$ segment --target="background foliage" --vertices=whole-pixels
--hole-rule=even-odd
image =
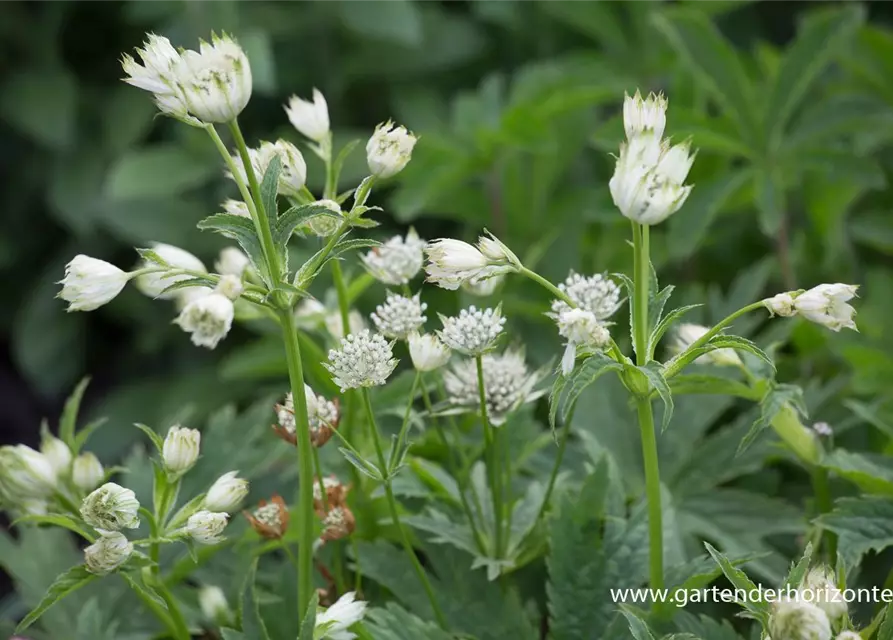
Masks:
[[[675,283],[678,304],[707,300],[705,323],[765,294],[827,282],[862,282],[858,333],[834,334],[804,323],[743,320],[735,329],[764,345],[783,340],[778,380],[804,384],[813,420],[830,421],[849,448],[882,452],[893,433],[893,410],[888,402],[893,376],[893,336],[884,330],[893,311],[893,236],[888,179],[893,163],[893,32],[883,3],[799,3],[394,2],[223,2],[5,3],[0,28],[0,272],[5,288],[0,317],[0,430],[5,441],[36,442],[40,417],[57,415],[61,400],[83,374],[93,375],[85,413],[110,419],[91,446],[99,455],[132,456],[133,422],[161,425],[186,417],[195,424],[216,419],[223,440],[209,457],[254,456],[241,467],[262,469],[270,484],[255,484],[258,496],[289,479],[289,466],[276,466],[282,450],[260,437],[255,452],[244,452],[244,434],[266,429],[272,399],[286,388],[286,372],[278,341],[260,325],[243,325],[213,353],[197,350],[171,321],[173,310],[130,291],[94,314],[64,314],[54,295],[65,261],[81,252],[124,265],[137,260],[131,246],[160,241],[187,247],[210,265],[222,243],[194,226],[235,192],[203,134],[156,115],[148,97],[121,82],[117,58],[153,30],[185,46],[214,29],[234,32],[250,56],[255,94],[242,122],[250,143],[283,135],[297,141],[280,108],[289,94],[320,88],[327,97],[337,140],[365,137],[376,123],[392,116],[422,136],[411,162],[386,195],[377,191],[384,237],[413,223],[423,237],[469,237],[487,226],[541,273],[557,282],[572,268],[584,272],[629,270],[628,225],[613,207],[606,187],[622,132],[619,107],[624,90],[662,90],[670,97],[669,131],[700,149],[691,177],[697,188],[684,208],[653,234],[653,256],[662,281]],[[752,567],[773,582],[783,577],[804,515],[792,505],[808,488],[768,438],[736,458],[733,453],[752,416],[732,400],[696,398],[679,402],[673,430],[661,441],[664,475],[676,524],[669,562],[687,559],[706,537],[733,555],[767,551]],[[627,496],[642,491],[636,439],[629,412],[608,385],[597,385],[581,398],[579,439],[568,468],[581,470],[609,451]],[[535,285],[511,280],[499,295],[531,360],[538,366],[557,356],[559,347]],[[55,545],[50,539],[18,542],[3,536],[0,557],[13,578],[34,582],[5,604],[19,612],[71,558],[44,558],[44,572],[8,562],[10,544]],[[580,544],[568,503],[559,501],[561,518],[553,523],[567,546]],[[518,428],[518,446],[542,433],[543,405]],[[429,313],[456,309],[457,298],[428,288]],[[522,600],[501,601],[504,622],[525,625]],[[407,626],[404,610],[377,612],[382,629]],[[439,546],[430,559],[448,582],[451,548]],[[399,580],[370,561],[368,574],[396,593]],[[345,168],[345,184],[363,177],[361,152]],[[538,447],[528,470],[547,469],[551,450]],[[323,172],[308,153],[310,186],[318,192]],[[83,638],[101,637],[85,603]],[[383,294],[370,287],[357,302],[367,312]],[[549,557],[550,571],[574,571],[567,558]],[[566,620],[568,638],[576,624],[598,627],[603,622]],[[367,552],[384,567],[389,549]],[[318,370],[313,383],[333,391]],[[490,637],[506,637],[506,627],[495,626]],[[531,638],[532,627],[511,630]]]

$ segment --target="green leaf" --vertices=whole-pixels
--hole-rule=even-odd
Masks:
[[[316,640],[314,636],[314,632],[316,624],[316,619],[317,609],[319,604],[318,599],[318,593],[314,591],[311,598],[301,624],[298,640]]]
[[[893,500],[876,496],[865,496],[856,498],[841,498],[836,501],[832,511],[817,518],[815,522],[824,529],[832,531],[840,536],[840,549],[849,566],[855,566],[866,552],[873,551],[878,553],[893,545]]]
[[[883,618],[877,633],[876,640],[893,640],[893,603],[891,603],[883,610],[882,614]],[[866,629],[862,631],[862,637],[868,638],[872,637],[871,632]]]
[[[339,450],[345,458],[349,462],[360,471],[369,477],[379,481],[383,481],[383,476],[377,467],[369,461],[359,457],[347,448],[339,447]]]
[[[589,357],[566,378],[562,377],[555,381],[557,386],[553,388],[553,396],[550,400],[550,425],[554,431],[556,419],[559,405],[562,409],[561,414],[562,421],[566,420],[572,407],[582,392],[606,372],[622,370],[622,366],[607,355],[599,352]],[[560,395],[554,393],[556,389]]]
[[[159,455],[163,454],[163,450],[164,440],[156,431],[146,425],[139,423],[135,423],[135,426],[146,434],[150,439]]]
[[[787,577],[783,586],[795,588],[799,587],[809,568],[813,550],[812,543],[808,542],[801,558],[797,563],[793,565]]]
[[[663,402],[664,406],[663,414],[661,424],[661,431],[665,431],[669,424],[673,414],[674,406],[671,389],[662,371],[662,365],[654,361],[650,361],[647,365],[636,368],[640,371],[647,377],[649,382]]]
[[[672,293],[675,288],[672,284],[657,292],[653,290],[649,292],[648,327],[656,327],[659,323],[663,314],[663,310]],[[656,278],[648,280],[656,287],[657,285]]]
[[[165,143],[130,151],[119,157],[110,169],[105,186],[105,194],[112,201],[121,201],[168,197],[177,195],[205,184],[217,173],[218,169],[216,164],[194,156],[179,145]]]
[[[23,524],[28,523],[40,525],[45,524],[61,527],[78,534],[89,542],[95,541],[95,536],[87,532],[70,516],[58,514],[49,514],[45,515],[31,514],[16,519],[10,526],[14,527]]]
[[[281,160],[278,154],[275,154],[271,160],[262,179],[260,186],[260,192],[262,205],[266,214],[272,230],[272,226],[279,217],[277,201],[279,178],[281,171]]]
[[[65,68],[34,69],[10,75],[0,89],[0,114],[8,123],[40,144],[58,149],[64,149],[74,142],[77,131],[78,84],[76,76]]]
[[[280,252],[284,251],[289,240],[297,227],[318,216],[327,216],[341,221],[343,217],[324,206],[314,203],[310,203],[289,208],[273,224],[272,232],[274,244]]]
[[[84,393],[90,381],[90,377],[84,377],[77,385],[66,401],[60,418],[59,429],[59,436],[62,441],[69,445],[72,450],[77,451],[79,447],[76,446],[76,430],[78,414]]]
[[[217,281],[209,277],[188,277],[190,278],[179,279],[166,287],[162,290],[162,294],[197,287],[205,287],[213,289],[218,285]]]
[[[757,590],[756,586],[743,571],[734,566],[725,556],[708,543],[706,541],[704,544],[710,554],[719,566],[726,577],[732,584],[735,589],[742,589],[749,595],[750,590]],[[738,603],[742,606],[762,622],[764,626],[768,623],[768,613],[769,607],[767,603],[761,600],[757,602],[752,598],[748,597]]]
[[[664,335],[674,323],[682,317],[687,312],[704,305],[700,304],[691,304],[673,310],[660,320],[660,322],[653,328],[650,338],[649,349],[649,353],[653,355],[657,346]]]
[[[370,632],[375,640],[449,640],[453,637],[441,629],[433,622],[424,621],[393,602],[387,604],[385,608],[374,608],[367,615],[364,625]]]
[[[751,354],[767,364],[775,372],[775,366],[771,358],[751,341],[743,337],[723,334],[720,334],[713,337],[705,346],[710,348],[707,352],[717,349],[729,348],[735,350],[743,351]]]
[[[375,240],[363,238],[358,239],[342,240],[336,244],[333,250],[333,256],[341,255],[349,251],[379,247],[383,244],[380,242]]]
[[[251,261],[256,271],[261,274],[267,274],[263,251],[253,221],[247,218],[230,214],[218,213],[205,218],[198,223],[198,228],[204,230],[211,230],[231,239],[236,240]],[[267,282],[268,287],[275,283]]]
[[[858,5],[845,8],[819,11],[809,15],[793,44],[786,51],[769,97],[765,104],[764,118],[770,125],[768,140],[773,147],[781,144],[784,130],[793,113],[806,95],[810,87],[841,49],[855,34],[858,27],[864,20],[864,9]]]
[[[821,465],[852,482],[868,493],[893,496],[893,465],[889,456],[872,454],[863,454],[852,452],[842,449],[836,449],[821,460]]]
[[[706,374],[682,374],[672,377],[669,382],[673,394],[701,394],[734,396],[754,400],[759,399],[754,397],[754,391],[747,385],[734,379]]]
[[[25,616],[16,628],[16,634],[20,634],[40,618],[46,611],[60,600],[71,594],[78,589],[88,584],[98,577],[88,572],[84,565],[78,565],[59,575],[49,588],[46,594],[39,604]]]
[[[243,583],[239,611],[239,616],[242,626],[241,630],[247,637],[253,640],[270,640],[270,637],[260,613],[256,588],[256,579],[258,559],[254,559],[251,565]]]
[[[807,409],[804,402],[802,389],[796,385],[784,384],[772,384],[760,402],[760,415],[740,443],[738,449],[739,454],[749,447],[757,437],[785,407],[790,407],[803,416],[807,416]]]
[[[77,432],[72,447],[74,454],[78,454],[93,433],[107,422],[107,418],[100,418],[87,424]]]
[[[628,606],[624,605],[620,607],[620,611],[626,619],[631,633],[636,640],[656,640],[642,616],[642,612]]]

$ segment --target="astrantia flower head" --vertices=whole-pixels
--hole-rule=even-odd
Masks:
[[[88,571],[93,574],[102,576],[110,573],[126,562],[133,553],[133,544],[121,533],[115,532],[100,537],[96,542],[85,548],[84,552],[85,564]]]
[[[85,497],[80,508],[80,514],[88,524],[101,532],[117,531],[122,528],[137,528],[140,522],[138,512],[140,505],[133,491],[111,482],[103,485]]]
[[[507,414],[526,402],[535,398],[534,388],[543,375],[539,371],[531,373],[526,365],[523,350],[511,348],[500,354],[485,354],[482,359],[485,394],[488,414],[492,423],[497,426],[503,423]],[[453,405],[475,411],[479,409],[480,403],[476,362],[470,359],[464,359],[456,362],[443,376],[448,396]]]
[[[234,315],[234,308],[232,300],[220,293],[214,292],[198,298],[186,305],[174,322],[190,334],[193,345],[206,347],[212,349],[226,336],[231,328]]]
[[[425,322],[427,318],[423,315],[428,305],[420,301],[420,293],[409,298],[392,292],[388,292],[384,303],[377,306],[375,311],[370,316],[373,323],[380,333],[389,338],[404,339],[411,333],[417,331]]]
[[[604,275],[596,274],[586,277],[572,271],[563,284],[559,284],[558,288],[570,298],[578,308],[592,313],[598,321],[602,321],[612,316],[622,304],[620,287]],[[550,317],[557,321],[562,313],[569,311],[572,307],[562,300],[557,299],[552,301]]]
[[[319,539],[325,542],[342,539],[347,537],[354,532],[356,525],[355,517],[349,508],[343,504],[332,506],[322,519],[323,521],[323,531]]]
[[[222,249],[215,264],[215,269],[222,275],[232,275],[241,278],[246,270],[250,265],[250,261],[247,255],[239,249],[235,247],[227,247]]]
[[[404,126],[395,126],[392,120],[377,126],[372,136],[367,143],[366,147],[368,167],[371,173],[379,178],[388,178],[400,172],[410,160],[417,138],[406,130]]]
[[[480,310],[473,305],[466,309],[461,310],[459,316],[451,317],[439,315],[444,328],[436,333],[448,347],[467,355],[479,355],[491,349],[502,331],[506,320],[501,315],[500,307]]]
[[[411,333],[408,338],[409,351],[414,367],[421,372],[432,371],[441,367],[449,361],[452,351],[436,336],[432,334]]]
[[[662,138],[666,123],[667,99],[661,94],[650,93],[646,99],[642,98],[641,93],[637,90],[633,98],[625,94],[623,110],[624,125],[627,138],[631,139],[647,131],[651,133],[658,138]]]
[[[248,481],[238,477],[238,471],[230,471],[219,477],[209,489],[202,503],[203,508],[213,512],[222,512],[229,513],[236,510],[248,493],[249,487]]]
[[[679,353],[685,350],[693,343],[707,333],[708,328],[697,324],[684,323],[678,326],[671,349],[675,353]],[[719,366],[739,366],[743,363],[737,353],[732,348],[721,348],[709,352],[695,359],[696,364],[711,364]]]
[[[136,286],[142,293],[150,297],[160,299],[174,299],[181,292],[177,290],[165,292],[165,289],[178,282],[191,279],[193,276],[186,274],[173,275],[168,272],[161,271],[141,275],[136,278]],[[149,248],[173,270],[187,270],[206,274],[206,269],[203,263],[197,257],[185,250],[172,245],[161,243],[152,243]],[[138,269],[149,268],[160,268],[156,263],[145,260],[139,264]]]
[[[305,384],[305,393],[307,405],[311,444],[318,448],[326,444],[333,435],[333,430],[337,428],[340,418],[339,406],[337,400],[333,401],[327,400],[324,396],[315,394],[309,385]],[[296,422],[293,395],[288,393],[283,404],[275,406],[279,425],[273,428],[279,437],[292,444],[296,444]]]
[[[349,489],[349,487],[343,484],[334,476],[328,476],[322,478],[321,484],[319,478],[313,478],[313,493],[314,509],[320,517],[325,517],[326,505],[330,509],[336,506],[344,506]],[[323,488],[325,491],[325,501],[323,498]]]
[[[98,458],[92,452],[86,452],[81,454],[73,461],[72,468],[72,479],[76,487],[82,491],[90,491],[98,486],[105,476],[104,468]]]
[[[374,278],[387,285],[401,285],[407,283],[418,274],[422,267],[424,259],[423,251],[427,243],[419,237],[414,228],[410,228],[406,235],[405,239],[396,235],[380,246],[375,247],[362,257],[365,267]]]
[[[181,475],[191,469],[197,460],[200,452],[201,433],[197,430],[183,427],[177,425],[170,428],[163,443],[162,457],[165,469],[173,475]]]
[[[383,385],[396,366],[398,361],[393,358],[392,346],[379,334],[372,334],[366,329],[357,334],[352,334],[341,340],[341,348],[329,350],[329,362],[322,365],[333,375],[333,380],[343,392],[347,389]]]
[[[794,299],[794,307],[796,312],[808,320],[826,327],[836,332],[843,328],[857,329],[854,319],[855,309],[846,303],[857,295],[858,285],[850,285],[839,283],[832,284],[821,284],[798,295]]]
[[[78,255],[66,265],[64,278],[58,283],[63,285],[57,297],[69,302],[68,311],[92,311],[108,303],[118,295],[132,276],[110,263],[83,255]]]
[[[560,335],[567,339],[566,348],[562,361],[562,373],[567,376],[574,368],[577,346],[590,346],[596,348],[602,348],[610,342],[610,334],[608,330],[595,316],[590,310],[578,309],[569,309],[558,314],[557,323]]]
[[[49,460],[45,455],[25,445],[10,446],[0,447],[0,494],[12,501],[21,502],[31,499],[43,499],[49,497],[56,488],[57,474]]]
[[[825,567],[815,567],[806,574],[799,587],[800,598],[817,606],[824,612],[832,623],[842,619],[847,613],[848,607],[842,593],[836,583],[834,572]]]
[[[310,139],[318,143],[323,141],[328,135],[330,128],[330,123],[326,100],[321,92],[313,88],[313,102],[304,100],[295,95],[291,96],[285,110],[291,124],[301,133]]]
[[[366,602],[356,600],[356,592],[348,592],[343,595],[328,609],[318,611],[315,620],[314,638],[337,640],[351,640],[357,637],[354,633],[347,631],[349,627],[358,622],[364,617],[366,609]]]
[[[769,621],[769,630],[772,638],[780,640],[831,640],[832,634],[829,619],[822,609],[811,603],[798,600],[794,601],[782,601],[775,605]]]
[[[263,141],[258,148],[248,149],[248,154],[252,169],[258,182],[262,181],[273,159],[278,156],[280,160],[280,173],[277,188],[279,194],[288,197],[295,197],[301,194],[306,180],[306,164],[302,154],[293,144],[281,139],[275,142]],[[247,185],[249,181],[241,155],[237,152],[232,155],[232,160],[243,183]],[[233,178],[232,173],[226,172],[227,177]]]
[[[425,250],[428,260],[425,270],[428,275],[428,280],[443,288],[454,290],[466,282],[479,283],[493,277],[519,270],[522,264],[512,251],[492,235],[480,237],[477,246],[454,239],[439,239],[428,244]]]
[[[144,65],[139,64],[128,53],[122,56],[122,66],[127,76],[124,81],[136,87],[153,93],[156,104],[162,112],[176,117],[194,125],[201,124],[187,115],[187,106],[177,80],[177,71],[182,55],[175,49],[167,38],[149,33],[142,49],[137,47],[136,51]]]
[[[224,538],[222,534],[226,526],[228,519],[228,514],[220,512],[217,513],[206,510],[200,510],[188,518],[187,523],[183,531],[199,544],[212,545],[221,542]]]
[[[280,539],[287,531],[289,524],[289,512],[284,502],[280,496],[274,495],[269,502],[261,500],[258,508],[251,513],[242,512],[254,530],[264,537],[271,539]]]

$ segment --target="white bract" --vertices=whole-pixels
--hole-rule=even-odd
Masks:
[[[213,512],[225,512],[230,513],[238,509],[248,492],[249,484],[247,480],[237,477],[238,471],[230,471],[219,477],[209,489],[202,503],[203,508]]]
[[[185,274],[172,275],[164,270],[156,272],[144,274],[137,277],[136,286],[142,293],[150,297],[167,300],[176,298],[182,291],[176,290],[165,292],[165,289],[178,282],[191,279],[193,275]],[[207,272],[203,263],[197,257],[185,250],[172,245],[161,243],[152,243],[149,248],[173,270],[186,270],[203,274]],[[137,269],[153,268],[162,268],[156,263],[149,260],[143,260]]]
[[[162,457],[165,469],[173,475],[181,475],[191,469],[197,460],[200,452],[201,433],[197,430],[178,426],[171,426],[163,443]]]
[[[138,528],[140,521],[138,514],[140,505],[133,491],[117,484],[109,482],[103,485],[85,497],[80,508],[80,514],[87,523],[102,533],[116,531],[122,528]]]
[[[214,512],[207,510],[200,510],[188,518],[184,531],[194,540],[200,544],[211,545],[221,542],[224,538],[222,534],[226,526],[229,517],[227,513]]]
[[[250,260],[246,254],[236,247],[227,247],[222,249],[215,264],[215,269],[222,275],[232,275],[241,278],[250,264]]]
[[[367,158],[367,163],[371,173],[378,178],[388,178],[400,172],[411,159],[411,153],[418,139],[401,126],[395,126],[392,120],[377,126],[366,146]]]
[[[602,321],[612,316],[622,304],[620,287],[601,273],[590,276],[583,276],[572,271],[563,283],[559,284],[558,288],[572,301],[577,308],[591,312],[597,320]],[[551,304],[551,312],[550,317],[557,321],[561,314],[573,308],[562,299],[554,299]]]
[[[398,361],[393,358],[392,346],[379,334],[372,334],[366,329],[357,334],[351,334],[341,340],[341,348],[329,350],[329,362],[322,365],[333,375],[333,380],[343,392],[347,389],[383,385],[396,366]]]
[[[195,299],[188,303],[183,309],[175,321],[183,330],[191,334],[191,340],[194,345],[213,349],[228,333],[231,328],[234,315],[234,308],[232,300],[220,293],[214,292]]]
[[[625,95],[623,110],[623,117],[626,136],[630,139],[647,131],[652,133],[658,138],[662,137],[666,124],[667,99],[661,94],[650,93],[646,99],[642,98],[641,93],[637,90],[633,98]]]
[[[817,606],[828,616],[829,620],[833,623],[841,619],[847,614],[848,606],[841,591],[837,586],[833,571],[823,567],[815,567],[808,572],[801,583],[799,589],[800,598]]]
[[[313,102],[302,99],[295,95],[291,96],[285,110],[291,124],[301,133],[317,143],[321,142],[329,135],[330,123],[326,100],[321,92],[313,88]]]
[[[610,343],[610,334],[607,328],[602,324],[590,310],[578,309],[569,309],[558,314],[557,323],[560,335],[567,339],[566,347],[562,360],[562,373],[567,376],[574,368],[577,346],[591,346],[600,349]]]
[[[816,605],[801,601],[784,601],[776,604],[769,621],[769,628],[771,636],[774,640],[831,640],[832,634],[830,623],[826,614]]]
[[[810,321],[826,327],[836,332],[843,328],[858,330],[854,321],[855,309],[846,303],[857,294],[858,286],[839,283],[832,284],[821,284],[798,295],[794,299],[794,307],[797,313]]]
[[[49,462],[54,472],[58,476],[67,476],[70,470],[72,459],[72,453],[70,448],[61,440],[47,433],[42,439],[41,446],[41,452]]]
[[[252,94],[252,76],[249,62],[243,50],[231,37],[225,34],[221,37],[212,33],[212,43],[201,41],[199,51],[187,50],[182,53],[173,70],[179,97],[189,114],[206,123],[224,123],[234,120],[246,106]]]
[[[412,362],[415,369],[421,372],[433,371],[446,364],[450,360],[451,350],[435,334],[420,334],[415,332],[408,335],[408,346]]]
[[[97,487],[103,479],[105,474],[103,466],[99,460],[93,453],[86,452],[79,455],[74,461],[72,467],[72,479],[76,487],[82,491],[90,491]]]
[[[96,575],[107,575],[125,563],[133,553],[134,546],[122,533],[115,532],[102,536],[95,542],[84,549],[85,564],[88,571]]]
[[[110,263],[81,254],[77,256],[66,265],[64,278],[58,283],[63,285],[57,297],[69,302],[68,311],[92,311],[108,303],[118,295],[132,276]]]
[[[361,620],[365,615],[367,603],[363,601],[357,601],[355,592],[348,592],[343,595],[329,608],[317,612],[315,621],[314,638],[336,640],[351,640],[357,637],[354,633],[348,631],[349,627]]]
[[[701,338],[708,332],[708,328],[697,324],[683,323],[677,327],[672,348],[673,353],[680,353],[685,350],[693,343]],[[694,363],[703,364],[711,364],[719,366],[739,366],[743,363],[737,353],[732,348],[720,348],[711,351],[695,359]]]
[[[49,459],[43,454],[25,445],[7,446],[0,447],[0,493],[11,501],[24,503],[29,500],[41,500],[50,496],[55,491],[57,480],[57,474]]]
[[[382,283],[389,285],[401,285],[407,283],[418,274],[422,267],[424,259],[423,251],[427,243],[419,237],[414,228],[410,228],[405,237],[394,236],[380,246],[373,248],[361,258],[365,267],[372,276]]]
[[[200,124],[190,121],[185,103],[176,78],[176,69],[181,59],[181,55],[171,44],[167,38],[149,33],[142,49],[136,50],[144,65],[139,64],[128,54],[122,55],[122,67],[128,77],[123,80],[127,83],[154,94],[156,104],[162,112],[187,121],[191,124]]]
[[[456,290],[462,285],[469,282],[475,284],[495,276],[519,270],[521,266],[520,260],[501,242],[492,235],[480,237],[477,246],[455,239],[438,239],[428,244],[425,250],[428,260],[425,270],[428,275],[428,280],[445,289]]]
[[[420,301],[420,293],[408,298],[392,292],[388,292],[384,303],[377,306],[375,311],[369,316],[379,332],[388,338],[405,339],[409,334],[418,330],[425,322],[427,318],[423,315],[428,305]]]
[[[501,315],[501,308],[479,310],[473,305],[466,309],[461,310],[458,316],[453,317],[439,316],[444,327],[436,333],[448,347],[461,353],[474,356],[479,355],[491,349],[502,331],[506,321]]]

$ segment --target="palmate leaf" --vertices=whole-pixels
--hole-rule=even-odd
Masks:
[[[856,566],[864,554],[870,551],[879,552],[893,545],[893,500],[875,496],[867,496],[856,498],[842,498],[836,501],[834,509],[829,513],[821,515],[816,521],[820,526],[839,535],[841,552],[848,566]]]
[[[39,619],[46,611],[60,600],[93,581],[97,576],[88,572],[84,565],[77,565],[57,577],[48,590],[42,601],[19,623],[16,629],[16,634],[21,633]]]
[[[665,431],[671,420],[674,408],[674,404],[670,387],[663,373],[662,364],[652,361],[643,367],[636,368],[645,375],[653,389],[657,392],[663,403],[664,407],[661,424],[661,431]]]
[[[562,421],[566,421],[570,411],[582,392],[604,374],[610,371],[622,372],[622,365],[603,353],[599,352],[586,359],[566,377],[560,375],[554,383],[550,397],[550,426],[554,430],[556,426],[556,419],[560,413]]]
[[[452,636],[442,630],[434,623],[424,621],[401,607],[393,603],[388,603],[386,608],[375,608],[368,613],[364,625],[376,640],[451,640]]]
[[[251,219],[240,216],[224,213],[217,213],[203,219],[197,225],[199,229],[213,231],[236,241],[249,258],[255,270],[263,276],[268,287],[273,286],[274,283],[269,280],[262,248],[254,224]]]

